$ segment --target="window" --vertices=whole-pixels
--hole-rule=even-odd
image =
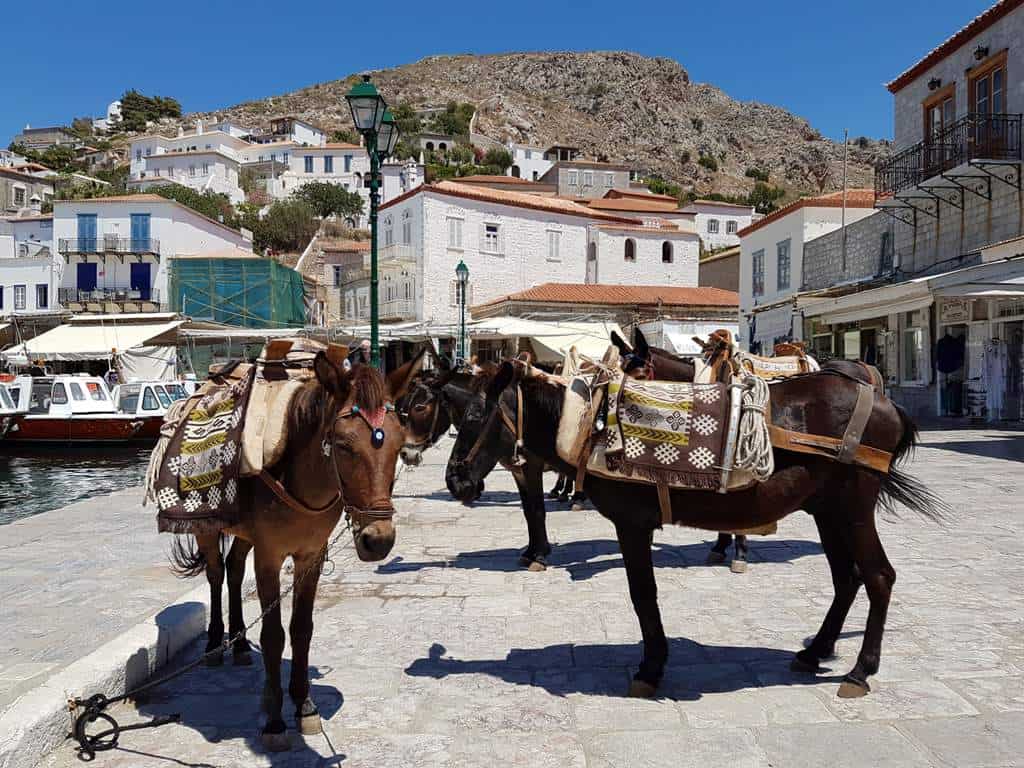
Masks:
[[[548,249],[547,259],[550,261],[560,261],[560,241],[561,233],[558,231],[547,231]]]
[[[189,176],[191,177],[195,177],[196,175],[196,166],[194,165],[190,165],[189,170]]]
[[[726,234],[736,234],[738,230],[738,222],[735,220],[728,220],[726,223]]]
[[[333,265],[333,284],[335,288],[339,288],[342,284],[342,267],[339,265]]]
[[[209,163],[205,161],[202,165],[202,173],[204,176],[208,176],[210,172],[209,169]]]
[[[325,155],[323,159],[323,163],[324,173],[333,173],[333,156],[329,155]]]
[[[525,159],[532,159],[532,150],[526,148],[525,153]]]
[[[921,358],[923,354],[923,329],[915,327],[904,328],[902,339],[902,376],[904,383],[914,383],[921,381]]]
[[[146,147],[145,150],[145,156],[148,157],[152,155],[152,148],[150,147]]]
[[[66,389],[62,382],[57,382],[53,385],[52,394],[52,404],[59,404],[63,405],[68,403],[68,397]]]
[[[578,171],[574,170],[569,170],[567,173],[567,184],[570,186],[578,186]]]
[[[351,172],[352,155],[343,155],[343,162],[344,172],[347,173]]]
[[[158,410],[159,406],[156,397],[153,392],[151,387],[146,387],[144,391],[142,409],[145,410]]]
[[[154,390],[161,405],[165,408],[169,407],[172,403],[172,398],[167,393],[161,385],[154,385]]]
[[[97,382],[86,382],[86,388],[89,393],[90,397],[93,401],[106,401],[107,397],[104,391]]]
[[[393,220],[390,215],[385,217],[384,222],[385,229],[384,230],[384,246],[391,246],[393,243]]]
[[[624,245],[624,260],[627,262],[635,262],[636,258],[636,246],[635,241],[631,238],[627,238]]]
[[[313,173],[313,162],[314,160],[313,156],[308,156],[304,156],[304,172],[308,174]]]
[[[71,382],[69,386],[72,398],[76,401],[82,401],[87,400],[85,396],[80,385],[76,382]]]
[[[756,297],[764,294],[764,249],[756,251],[752,255],[752,295]]]
[[[491,253],[500,253],[500,228],[498,224],[484,224],[483,231],[483,236],[480,250]]]
[[[593,185],[594,182],[593,177],[593,171],[583,171],[583,185],[588,187]]]
[[[14,196],[14,205],[17,207],[23,207],[26,202],[26,189],[23,187],[16,186],[13,188]]]
[[[36,309],[48,309],[48,290],[49,286],[46,284],[36,284]]]
[[[1006,50],[991,57],[989,61],[978,67],[976,72],[971,72],[969,89],[973,113],[999,115],[1004,113],[1006,108],[1005,98],[1006,88]]]
[[[142,157],[142,151],[141,149],[137,149],[135,154],[136,160],[137,161],[141,161]]]
[[[450,306],[455,307],[460,307],[460,286],[457,279],[452,279],[449,285],[449,296]],[[473,286],[472,282],[467,282],[466,289],[465,304],[467,308],[473,305]]]
[[[411,214],[409,210],[405,210],[402,215],[402,245],[410,245],[412,237],[411,232],[412,223],[411,222]]]
[[[717,234],[719,231],[719,221],[716,219],[709,219],[707,222],[707,232],[711,234]]]
[[[614,183],[614,173],[610,172],[606,172],[604,175],[605,187],[608,188],[612,188]]]
[[[14,310],[26,310],[26,285],[14,285]]]
[[[448,248],[453,249],[462,249],[463,245],[463,239],[462,234],[463,222],[460,218],[448,217]]]
[[[669,264],[673,263],[673,248],[672,243],[668,241],[664,241],[662,245],[662,263]]]
[[[4,287],[0,285],[0,310],[2,310],[4,306]]]
[[[777,290],[787,290],[790,286],[790,241],[786,240],[777,244]]]
[[[951,83],[924,101],[925,140],[929,142],[937,140],[945,129],[949,128],[955,120],[955,83]]]

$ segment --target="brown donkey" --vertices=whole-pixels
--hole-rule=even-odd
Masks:
[[[404,394],[417,367],[412,362],[390,374],[386,380],[373,368],[359,364],[347,373],[321,352],[312,363],[315,374],[296,396],[289,418],[288,443],[283,457],[268,476],[248,478],[239,482],[242,521],[222,531],[196,535],[194,543],[178,538],[171,554],[181,575],[196,575],[205,569],[212,593],[207,651],[218,648],[225,638],[220,594],[227,571],[229,603],[229,637],[244,628],[241,591],[247,554],[254,549],[256,581],[263,617],[260,641],[266,676],[263,699],[268,721],[262,731],[263,744],[271,751],[287,750],[290,744],[282,711],[281,661],[285,638],[278,601],[281,594],[280,572],[285,559],[291,556],[295,572],[290,636],[293,655],[289,693],[295,707],[299,732],[312,735],[321,731],[320,714],[309,696],[308,656],[313,627],[313,610],[321,565],[333,530],[345,514],[350,520],[355,549],[361,561],[379,561],[388,555],[395,541],[391,495],[397,458],[403,443],[403,432],[392,403]],[[248,642],[243,637],[232,645],[234,664],[251,664]],[[220,543],[225,534],[235,536],[226,558],[221,556]]]

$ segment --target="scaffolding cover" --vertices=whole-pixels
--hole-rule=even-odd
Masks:
[[[176,258],[171,261],[169,281],[171,309],[193,318],[208,320],[238,327],[254,328],[283,327],[304,327],[305,309],[303,298],[303,281],[300,274],[272,259],[194,258]]]

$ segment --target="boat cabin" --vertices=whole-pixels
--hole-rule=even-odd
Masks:
[[[56,417],[68,417],[78,414],[116,413],[116,407],[104,380],[98,376],[80,375],[62,375],[36,376],[20,375],[7,387],[19,410],[32,415],[48,415]]]
[[[131,382],[115,386],[112,395],[118,411],[125,414],[142,416],[163,415],[173,402],[186,398],[188,395],[183,385],[178,382],[154,381],[145,381],[141,382]]]

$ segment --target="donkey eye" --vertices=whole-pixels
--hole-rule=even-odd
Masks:
[[[414,408],[415,411],[420,412],[425,411],[427,407],[425,404],[417,404]]]

